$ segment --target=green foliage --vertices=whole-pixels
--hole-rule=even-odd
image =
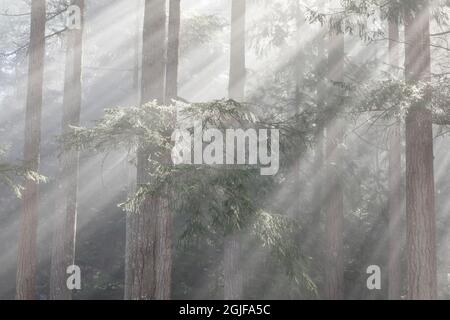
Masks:
[[[277,214],[272,215],[264,210],[266,200],[274,191],[277,180],[273,177],[261,176],[259,169],[251,166],[227,167],[184,165],[174,166],[166,161],[172,146],[171,135],[177,124],[177,108],[179,121],[190,119],[201,119],[204,127],[222,129],[233,127],[246,128],[269,128],[275,125],[271,120],[263,120],[254,113],[251,105],[238,103],[232,100],[221,100],[208,103],[185,104],[177,103],[173,106],[160,106],[153,102],[139,107],[109,109],[105,113],[104,118],[96,122],[93,128],[73,128],[73,132],[60,138],[64,148],[91,149],[101,152],[106,152],[122,148],[128,152],[134,152],[141,148],[150,150],[149,167],[150,183],[140,186],[134,195],[120,205],[131,214],[138,214],[141,201],[147,196],[156,194],[167,197],[172,211],[176,216],[185,217],[186,221],[180,236],[180,243],[185,245],[199,238],[214,242],[229,234],[243,230],[251,230],[262,246],[269,248],[281,265],[285,266],[287,274],[307,291],[315,292],[315,286],[307,275],[307,267],[295,242],[296,222],[291,218]],[[295,117],[280,127],[282,132],[296,125]],[[162,194],[162,187],[171,192]],[[286,136],[292,136],[292,132],[285,132]],[[283,123],[278,118],[277,127]],[[291,149],[286,146],[283,150]]]
[[[183,16],[180,34],[180,45],[181,57],[186,52],[193,48],[213,42],[215,35],[227,25],[223,18],[216,15],[205,15],[191,14],[189,15]]]
[[[426,2],[422,0],[393,0],[389,1],[375,0],[340,0],[340,9],[335,9],[327,11],[319,6],[314,8],[306,6],[306,12],[307,18],[310,23],[319,23],[323,26],[326,25],[328,29],[337,33],[346,33],[352,35],[357,35],[362,39],[366,41],[371,41],[385,37],[385,30],[381,25],[382,21],[398,21],[400,24],[404,19],[404,12],[408,10],[415,12],[419,11],[421,6]],[[431,14],[437,24],[442,27],[447,27],[449,24],[449,4],[448,0],[439,0],[435,1],[430,1],[430,6]],[[372,27],[368,28],[369,22]]]
[[[331,8],[327,11],[324,11],[322,7],[313,8],[309,7],[306,8],[306,15],[309,23],[319,23],[323,26],[325,26],[332,32],[339,33],[344,33],[352,35],[356,35],[365,41],[370,41],[379,38],[384,34],[383,29],[380,24],[380,13],[388,6],[378,4],[377,1],[371,0],[361,0],[357,1],[351,0],[342,0],[339,8]]]
[[[16,165],[2,160],[5,153],[4,149],[0,147],[0,181],[8,186],[15,194],[19,198],[21,198],[24,188],[21,184],[17,182],[18,179],[27,180],[33,181],[37,183],[43,182],[47,182],[47,178],[33,171],[27,169],[26,166]]]
[[[262,4],[267,8],[264,12],[264,16],[257,20],[257,23],[252,24],[248,32],[248,37],[249,46],[255,51],[258,56],[263,56],[268,54],[272,48],[282,48],[289,40],[295,32],[295,18],[290,1],[285,1],[281,2],[275,1]]]
[[[308,292],[313,295],[317,295],[317,288],[313,281],[305,271],[309,269],[306,259],[301,253],[301,249],[298,244],[296,235],[301,231],[301,227],[298,222],[290,219],[283,215],[270,214],[266,212],[259,212],[253,225],[253,231],[255,235],[261,242],[264,247],[268,247],[285,268],[288,275],[299,285],[304,289],[304,292]]]
[[[406,83],[402,81],[389,79],[384,81],[373,82],[360,86],[357,90],[354,100],[355,106],[352,112],[355,114],[359,114],[363,112],[382,112],[378,119],[405,118],[409,109],[415,107],[426,108],[433,113],[434,123],[444,125],[449,124],[449,115],[450,91],[445,79],[439,79],[430,83],[424,82]]]
[[[105,152],[122,148],[130,152],[135,152],[140,145],[144,145],[150,147],[169,147],[171,133],[174,127],[176,118],[176,109],[169,106],[158,106],[155,101],[139,107],[105,109],[105,116],[100,120],[96,122],[94,127],[90,128],[72,127],[73,132],[62,136],[59,139],[63,148],[71,149],[75,148],[81,150],[89,149],[101,152]]]

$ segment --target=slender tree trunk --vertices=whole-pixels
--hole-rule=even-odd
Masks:
[[[28,83],[26,109],[25,132],[24,158],[27,168],[36,172],[39,172],[40,152],[41,126],[41,118],[45,45],[46,4],[45,0],[33,0],[31,4],[30,40],[28,70]],[[38,186],[36,182],[27,179],[23,194],[21,230],[20,236],[17,273],[16,284],[16,299],[25,300],[35,299],[36,248],[37,218],[39,201],[38,200]]]
[[[167,198],[160,199],[160,216],[158,217],[157,238],[158,243],[157,262],[156,270],[157,274],[156,299],[164,300],[170,299],[171,293],[172,250],[172,226],[173,222]],[[177,99],[178,95],[178,72],[179,50],[180,17],[180,0],[169,0],[168,42],[166,72],[166,93],[165,95],[166,103],[170,103],[173,99]],[[165,186],[164,193],[170,195],[171,191]]]
[[[246,7],[245,0],[232,0],[231,17],[230,59],[229,88],[229,98],[238,101],[243,101],[245,96],[245,80],[246,76],[245,61],[245,25]],[[235,300],[242,299],[243,293],[243,282],[242,269],[240,265],[241,249],[241,243],[240,234],[237,232],[227,236],[224,241],[224,300]]]
[[[402,241],[401,236],[400,224],[402,216],[401,183],[401,137],[400,130],[401,124],[399,118],[394,125],[390,128],[389,139],[389,197],[388,201],[389,207],[389,225],[388,229],[389,235],[389,251],[388,274],[389,285],[388,290],[388,296],[390,300],[399,300],[401,297],[401,248]],[[399,66],[399,28],[398,19],[388,21],[389,35],[389,62],[392,68],[392,71],[395,75]]]
[[[129,258],[127,266],[129,274],[127,286],[129,287],[127,293],[126,299],[135,300],[149,300],[155,298],[156,278],[155,264],[156,258],[156,208],[158,204],[158,198],[147,196],[139,207],[137,211],[129,215]],[[148,153],[144,150],[140,150],[138,156],[137,185],[138,187],[148,182],[146,166],[148,161]]]
[[[143,8],[140,0],[136,0],[135,3],[136,23],[134,45],[134,58],[133,81],[133,85],[135,104],[139,105],[141,101],[141,59],[142,50],[141,46],[142,34],[142,21],[141,17]],[[132,270],[131,266],[133,245],[132,247],[133,238],[132,215],[135,213],[127,212],[126,217],[125,263],[124,295],[124,299],[131,299],[132,281]],[[132,176],[134,172],[131,167],[128,167],[128,179],[129,191],[128,191],[130,198],[136,191],[136,181]]]
[[[313,261],[312,274],[316,276],[321,275],[323,271],[323,253],[324,235],[321,229],[322,208],[324,197],[324,190],[323,186],[324,180],[324,176],[323,172],[325,168],[324,163],[325,156],[324,151],[324,144],[325,140],[324,133],[324,121],[319,118],[316,124],[313,175],[313,192],[311,201],[312,205],[311,230],[307,239]],[[325,99],[325,84],[323,79],[317,86],[316,98],[319,113],[324,109]],[[323,37],[320,37],[318,45],[318,57],[319,65],[326,60],[325,43]],[[323,287],[321,282],[316,282],[319,297],[323,295]],[[316,66],[320,68],[317,71],[321,80],[326,77],[322,74],[320,66]]]
[[[171,288],[172,256],[172,215],[169,207],[168,198],[161,197],[159,200],[159,211],[157,230],[157,242],[156,271],[157,280],[156,289],[156,299],[161,300],[169,300],[171,297]],[[169,190],[166,186],[163,191],[167,195],[169,194]]]
[[[168,214],[166,200],[159,196],[153,195],[147,195],[135,214],[129,216],[129,224],[128,247],[130,251],[126,264],[127,283],[126,298],[135,300],[142,299],[146,300],[158,298],[161,289],[160,274],[157,268],[158,263],[159,243],[158,239],[161,217]],[[160,103],[164,103],[165,53],[165,46],[166,4],[165,0],[145,0],[145,6],[143,36],[142,71],[141,88],[141,105],[154,100]],[[152,153],[143,146],[138,150],[137,161],[137,189],[150,182],[148,173],[150,169],[148,160]]]
[[[77,205],[78,185],[79,153],[74,150],[63,150],[60,160],[59,197],[56,201],[57,205],[54,222],[55,224],[52,252],[50,283],[50,299],[63,300],[70,300],[72,295],[71,291],[66,287],[67,275],[66,273],[67,267],[74,264],[75,256]],[[81,103],[82,51],[83,23],[84,0],[72,0],[71,4],[80,8],[80,29],[69,29],[66,31],[67,37],[66,39],[67,43],[63,108],[62,130],[63,134],[70,132],[70,126],[79,126],[80,122]]]
[[[296,31],[296,36],[295,34],[296,42],[296,48],[295,71],[295,103],[295,114],[298,114],[302,97],[304,78],[304,65],[305,67],[304,54],[301,46],[302,32],[302,26],[305,21],[305,19],[302,11],[301,11],[299,2],[296,0],[295,3]]]
[[[145,0],[144,25],[143,29],[142,56],[141,103],[143,104],[155,100],[159,103],[164,103],[165,91],[165,72],[166,66],[165,61],[166,49],[165,45],[166,39],[166,0]]]
[[[239,233],[235,233],[225,237],[224,244],[224,300],[237,300],[242,299],[243,295],[243,276],[241,268],[241,241]]]
[[[342,90],[336,86],[334,86],[335,97],[328,102],[328,112],[330,115],[327,120],[326,131],[326,163],[327,167],[326,172],[326,188],[324,196],[325,231],[326,235],[325,254],[326,275],[325,276],[325,298],[332,300],[336,300],[343,299],[344,290],[343,241],[343,189],[341,177],[341,153],[340,149],[343,141],[343,127],[342,120],[334,114],[343,106],[340,97],[342,94]],[[334,31],[330,31],[330,35],[328,51],[328,79],[332,82],[342,82],[344,79],[344,34],[338,34]]]
[[[431,111],[426,108],[425,103],[410,106],[406,119],[406,207],[407,229],[407,267],[408,299],[437,299],[437,274],[434,201],[433,144],[432,118]],[[429,82],[431,70],[430,36],[429,25],[430,15],[427,1],[423,1],[417,8],[405,8],[405,77],[407,82],[412,83],[419,81]]]
[[[304,53],[301,46],[302,26],[305,21],[302,10],[301,11],[299,2],[296,0],[294,8],[295,8],[296,26],[296,49],[295,70],[294,74],[295,76],[295,103],[293,113],[296,116],[298,116],[300,112],[300,106],[303,98],[303,94],[304,74],[305,64]],[[295,204],[295,215],[300,218],[301,212],[301,199],[300,194],[301,178],[300,174],[301,162],[300,152],[295,160],[294,166],[294,188],[298,191],[295,196],[296,201]],[[296,144],[300,147],[301,143],[300,138],[297,138]]]
[[[230,50],[230,61],[229,84],[229,97],[239,101],[244,99],[245,95],[246,67],[245,51],[246,9],[245,0],[232,0],[231,15],[231,27]]]
[[[141,59],[142,49],[141,45],[142,39],[142,11],[143,7],[141,1],[142,0],[135,0],[135,22],[134,47],[134,57],[133,80],[133,89],[135,93],[135,102],[137,106],[141,101],[140,93],[141,79]]]
[[[324,120],[319,118],[316,124],[315,143],[316,143],[315,150],[315,164],[317,169],[315,178],[314,195],[315,201],[313,201],[314,212],[314,220],[316,220],[315,225],[318,226],[320,222],[320,218],[322,201],[323,196],[322,187],[323,182],[321,178],[323,177],[320,173],[324,166]],[[316,95],[316,99],[319,112],[323,110],[325,105],[325,96],[326,92],[325,79],[326,77],[321,68],[317,70],[317,71],[321,79],[318,85]],[[320,64],[326,61],[325,40],[323,37],[319,40],[318,47],[318,60]]]
[[[170,103],[172,99],[176,99],[178,96],[178,75],[179,53],[180,16],[181,0],[169,0],[169,11],[168,34],[167,62],[166,71],[166,103]]]

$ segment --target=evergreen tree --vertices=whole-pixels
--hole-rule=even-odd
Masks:
[[[39,172],[40,152],[41,124],[42,102],[43,78],[45,50],[46,0],[36,0],[31,2],[31,15],[28,72],[28,81],[26,105],[24,160],[27,169],[35,172]],[[32,180],[27,180],[24,187],[22,205],[22,214],[16,284],[16,299],[23,300],[36,299],[36,243],[37,223],[39,203],[38,183]]]

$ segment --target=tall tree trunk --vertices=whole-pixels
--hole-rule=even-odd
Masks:
[[[245,61],[245,35],[246,7],[245,0],[232,0],[231,11],[231,26],[230,49],[229,95],[229,98],[238,101],[243,101],[245,96],[245,80],[246,76]],[[243,282],[242,269],[240,265],[241,251],[241,241],[239,231],[225,237],[224,242],[224,300],[233,300],[242,299],[243,293]]]
[[[72,296],[72,292],[66,287],[67,275],[66,273],[67,267],[74,264],[75,256],[77,205],[79,160],[79,153],[75,150],[63,150],[60,159],[60,175],[59,180],[57,205],[54,222],[55,226],[52,248],[52,252],[50,282],[50,299],[63,300],[70,300]],[[82,49],[84,0],[72,0],[71,5],[77,6],[80,10],[80,29],[67,29],[66,34],[67,47],[66,56],[65,77],[63,107],[62,130],[63,134],[70,132],[70,126],[79,126],[81,106]]]
[[[245,0],[232,0],[231,11],[231,26],[230,49],[230,61],[229,84],[229,98],[240,101],[244,99],[245,95],[246,67],[245,51],[246,9]]]
[[[31,4],[30,40],[28,70],[28,83],[26,109],[25,132],[24,158],[27,168],[36,172],[39,172],[40,152],[42,99],[45,49],[46,0],[33,0]],[[39,203],[38,198],[38,186],[36,182],[27,179],[23,194],[21,230],[20,236],[17,273],[16,284],[16,299],[27,300],[35,298],[36,249],[37,221],[38,207]]]
[[[342,119],[335,115],[343,105],[339,98],[342,94],[342,89],[334,85],[335,97],[328,102],[328,112],[330,115],[327,120],[326,131],[326,163],[327,167],[326,172],[326,189],[324,194],[325,234],[326,232],[325,257],[326,272],[325,279],[325,298],[331,300],[343,299],[344,287],[343,279],[344,275],[343,256],[343,189],[341,177],[341,153],[340,149],[343,141],[343,128]],[[331,30],[330,35],[328,51],[328,79],[332,82],[342,82],[344,79],[344,35]]]
[[[313,179],[312,209],[311,226],[308,238],[308,248],[310,248],[313,261],[312,274],[317,277],[324,272],[323,265],[323,253],[324,235],[321,229],[322,213],[322,206],[324,198],[324,191],[323,184],[325,180],[323,172],[325,168],[324,163],[325,156],[324,151],[324,144],[325,140],[324,133],[324,121],[319,118],[316,124],[314,154]],[[324,34],[318,38],[318,57],[319,65],[315,67],[318,68],[319,79],[325,79],[323,72],[325,68],[319,67],[326,59]],[[324,109],[325,101],[325,94],[326,90],[324,80],[322,80],[318,83],[316,97],[318,112],[320,112]],[[316,282],[319,297],[323,295],[323,287],[321,282]]]
[[[130,253],[126,264],[127,284],[126,299],[157,299],[161,288],[160,273],[157,269],[159,247],[158,234],[161,218],[168,214],[166,200],[156,195],[147,195],[135,214],[129,215],[129,230],[131,234],[128,235]],[[145,6],[143,36],[141,95],[141,105],[154,100],[164,104],[165,46],[166,4],[165,0],[145,0]],[[148,173],[150,169],[148,160],[152,153],[142,145],[137,154],[137,189],[150,182]]]
[[[437,275],[434,202],[433,141],[432,118],[431,111],[427,109],[424,102],[410,107],[406,119],[406,207],[407,229],[407,265],[408,299],[437,299]],[[405,77],[407,82],[412,83],[419,81],[429,82],[431,70],[430,36],[429,25],[430,15],[427,1],[424,1],[416,7],[411,9],[411,5],[405,8]]]
[[[172,215],[169,206],[168,197],[161,197],[159,200],[159,211],[157,230],[157,244],[156,269],[156,275],[157,279],[156,288],[156,299],[161,300],[168,300],[171,296],[171,288],[172,256]],[[163,192],[167,195],[171,194],[169,188],[165,187]]]
[[[300,3],[296,0],[295,0],[294,9],[295,7],[296,27],[296,32],[295,36],[296,40],[296,49],[295,70],[294,75],[295,73],[295,111],[294,109],[295,114],[298,114],[300,110],[300,105],[302,98],[304,78],[304,68],[305,64],[304,53],[302,49],[301,43],[302,35],[302,26],[305,21],[305,18],[302,11],[301,12]]]
[[[240,233],[236,232],[237,233],[231,234],[226,236],[224,240],[224,300],[237,300],[242,299],[243,295],[243,276],[241,266],[241,240]]]
[[[294,116],[298,116],[300,112],[301,104],[303,97],[303,91],[305,64],[304,53],[301,46],[302,30],[302,26],[305,21],[304,15],[300,8],[300,3],[296,0],[294,6],[296,21],[296,56],[294,69],[295,81],[295,103],[293,113]],[[298,191],[295,195],[296,203],[295,201],[295,216],[300,217],[301,213],[301,199],[300,194],[301,178],[300,174],[301,168],[301,157],[299,152],[293,166],[294,170],[293,178],[294,180],[294,189]],[[300,138],[297,138],[296,145],[300,146],[302,143]]]
[[[402,242],[400,224],[402,217],[401,182],[401,139],[400,128],[401,126],[400,119],[396,119],[396,123],[390,128],[389,137],[389,197],[388,201],[389,209],[389,224],[388,228],[389,238],[389,247],[388,278],[389,282],[388,293],[389,300],[399,300],[401,296],[401,246]],[[399,31],[398,18],[391,17],[388,23],[389,33],[389,62],[391,66],[393,74],[397,74],[399,65]]]
[[[133,89],[135,94],[134,99],[136,105],[139,105],[141,101],[141,58],[142,50],[141,46],[142,34],[142,11],[143,7],[141,1],[137,0],[135,3],[136,24],[135,28],[134,47],[134,57],[133,80]],[[133,212],[127,212],[126,217],[125,263],[124,295],[124,299],[131,299],[132,279],[132,270],[131,266],[133,245],[132,247],[133,238],[132,219]],[[136,191],[136,180],[131,176],[135,173],[129,165],[128,167],[128,184],[129,188],[128,193],[131,198]]]
[[[134,44],[134,48],[133,52],[134,56],[133,77],[133,85],[132,89],[134,90],[135,96],[135,102],[137,106],[140,103],[141,99],[140,93],[141,77],[141,59],[142,49],[141,45],[142,41],[142,11],[143,7],[141,1],[142,0],[135,0],[135,23]]]
[[[178,96],[178,75],[179,53],[179,44],[180,22],[180,18],[181,0],[169,0],[169,11],[168,34],[167,62],[166,71],[166,103],[170,103],[172,99],[176,99]]]
[[[161,214],[158,218],[157,237],[158,244],[157,261],[157,275],[156,298],[163,300],[170,299],[171,293],[172,250],[172,226],[173,222],[167,198],[160,200],[160,210]],[[168,42],[167,55],[165,87],[166,91],[165,95],[166,103],[170,103],[173,99],[177,99],[178,95],[178,72],[179,50],[180,17],[180,0],[169,0]],[[169,195],[172,193],[166,186],[165,193]]]

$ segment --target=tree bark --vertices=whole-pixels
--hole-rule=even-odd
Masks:
[[[142,31],[143,24],[142,21],[142,11],[143,7],[140,0],[135,2],[136,23],[134,45],[134,57],[133,80],[133,88],[136,92],[134,97],[136,105],[140,105],[141,99],[141,61],[142,47],[141,49]],[[132,272],[131,263],[133,258],[132,253],[133,248],[132,244],[134,237],[133,238],[132,217],[133,213],[127,212],[126,219],[125,260],[124,295],[124,299],[131,299],[132,279]],[[128,178],[129,191],[128,189],[129,197],[132,197],[136,191],[136,183],[135,178],[131,178],[134,173],[129,167]]]
[[[130,213],[128,217],[129,227],[129,245],[128,243],[129,255],[128,263],[126,266],[128,275],[126,287],[128,286],[125,299],[132,300],[146,300],[155,299],[156,279],[156,272],[155,268],[156,260],[156,209],[158,205],[158,198],[153,196],[147,196],[143,201],[136,212]],[[148,182],[147,174],[148,153],[141,149],[138,155],[137,186],[139,187]]]
[[[167,288],[161,288],[166,282],[161,283],[160,271],[157,267],[161,258],[157,256],[160,251],[159,231],[161,227],[161,217],[169,215],[165,199],[157,195],[147,195],[135,213],[129,215],[129,234],[127,238],[129,242],[127,245],[130,251],[127,261],[126,270],[127,279],[125,299],[144,300],[161,298],[161,291],[167,296]],[[160,103],[164,103],[165,66],[166,8],[166,0],[145,0],[145,6],[143,36],[142,71],[141,88],[141,105],[154,100]],[[152,152],[143,146],[138,150],[137,159],[137,189],[149,183],[149,158]]]
[[[28,70],[28,82],[26,106],[25,133],[24,158],[28,170],[39,172],[41,129],[42,95],[43,89],[43,76],[45,52],[45,35],[46,13],[46,4],[45,0],[33,0],[31,4],[30,40]],[[23,195],[21,225],[18,260],[16,283],[16,299],[23,300],[35,299],[36,248],[37,220],[39,202],[38,187],[38,183],[27,179]]]
[[[59,300],[70,300],[72,297],[72,293],[67,287],[67,267],[74,264],[75,257],[77,206],[79,159],[79,152],[75,150],[63,150],[60,159],[60,176],[59,180],[57,205],[54,222],[55,223],[52,251],[50,282],[50,299]],[[80,122],[81,103],[82,59],[82,43],[84,19],[84,0],[72,0],[71,5],[77,6],[80,10],[80,29],[67,29],[66,34],[67,48],[66,55],[65,78],[63,105],[62,131],[64,135],[70,131],[70,126],[79,126]]]
[[[297,0],[295,3],[296,31],[296,56],[294,69],[295,83],[295,103],[293,113],[294,116],[298,116],[300,112],[300,107],[303,97],[303,91],[305,64],[304,54],[301,45],[301,31],[302,25],[305,20],[303,13],[300,8],[300,4]],[[294,187],[297,191],[301,184],[301,177],[300,173],[301,169],[301,157],[299,153],[293,165],[294,172],[293,176],[294,182]],[[301,212],[301,202],[300,191],[296,195],[295,210],[295,215],[300,218]],[[296,145],[300,146],[302,142],[300,138],[297,138]]]
[[[330,115],[326,122],[326,143],[325,147],[326,153],[326,187],[324,193],[325,205],[324,203],[325,225],[326,240],[325,249],[325,260],[326,269],[324,294],[326,299],[333,300],[338,300],[343,299],[344,291],[343,240],[343,190],[341,176],[341,146],[344,134],[342,121],[335,113],[343,106],[339,98],[343,91],[342,90],[334,85],[337,103],[333,101],[328,101],[328,112]],[[328,79],[332,82],[342,82],[344,79],[344,35],[331,30],[330,35],[328,51]]]
[[[224,242],[224,296],[225,300],[237,300],[242,299],[243,295],[243,279],[241,267],[241,240],[238,234],[237,233],[226,236]]]
[[[179,44],[180,22],[181,16],[180,18],[181,0],[169,0],[169,11],[168,34],[167,62],[166,71],[166,103],[170,103],[172,99],[176,99],[178,96],[178,76],[179,54]]]
[[[136,0],[135,3],[135,22],[134,45],[134,54],[133,83],[132,87],[135,93],[135,102],[137,106],[141,100],[140,94],[141,77],[141,58],[142,50],[141,46],[142,36],[142,10],[143,8],[140,0]]]
[[[169,189],[166,185],[162,191],[167,197],[161,197],[159,200],[157,234],[157,245],[156,268],[156,299],[161,300],[168,300],[171,296],[171,282],[172,260],[172,215],[169,207],[168,196],[171,194]]]
[[[229,98],[238,101],[243,101],[245,97],[245,85],[246,71],[245,67],[246,63],[245,56],[245,35],[246,7],[245,0],[232,0],[231,9],[231,26],[230,49],[229,95]],[[243,293],[243,282],[242,269],[240,265],[241,247],[241,241],[239,231],[226,236],[224,240],[224,300],[237,300],[242,299]]]
[[[307,240],[307,248],[310,249],[313,260],[312,274],[316,277],[322,274],[324,270],[323,265],[324,258],[323,253],[324,235],[321,228],[322,214],[322,209],[324,198],[324,189],[323,184],[325,180],[324,171],[326,167],[324,162],[325,158],[324,146],[325,142],[324,129],[324,123],[323,119],[318,119],[316,123],[314,154],[313,177],[313,192],[311,201],[312,215],[310,222],[312,227]],[[325,79],[321,66],[318,66],[326,60],[325,44],[324,37],[320,37],[318,41],[318,57],[319,65],[315,68],[318,68],[319,79]],[[325,101],[325,80],[321,80],[318,84],[317,88],[316,97],[318,112],[320,112],[324,109]],[[324,296],[323,283],[317,282],[317,290],[319,296]]]
[[[245,52],[246,8],[245,0],[232,0],[231,11],[231,26],[230,49],[230,61],[229,84],[229,98],[236,100],[243,100],[245,96],[246,66]]]
[[[406,207],[407,229],[407,269],[408,299],[437,299],[437,274],[434,199],[434,167],[432,117],[431,111],[425,107],[426,101],[410,107],[406,119]],[[427,1],[424,1],[415,8],[405,7],[405,77],[407,82],[412,83],[419,81],[429,82],[431,70],[430,36],[429,25],[430,15]]]
[[[157,264],[156,268],[157,272],[156,298],[163,300],[170,299],[171,293],[172,248],[172,214],[169,209],[168,198],[160,198],[160,209],[158,218],[157,237]],[[180,22],[181,17],[180,8],[180,0],[169,0],[168,42],[167,53],[166,76],[165,83],[166,87],[165,100],[168,105],[173,99],[178,99],[178,76],[179,44]],[[172,195],[171,190],[166,186],[163,193],[167,195]],[[170,161],[167,154],[168,161]]]
[[[389,219],[388,223],[389,243],[388,278],[389,283],[388,292],[388,296],[390,300],[399,300],[401,296],[401,246],[402,242],[400,225],[402,217],[401,182],[401,139],[400,128],[401,126],[400,119],[396,119],[396,123],[390,128],[389,137],[389,196],[388,203]],[[391,66],[393,74],[396,74],[399,66],[399,33],[398,18],[391,18],[388,23],[389,33],[389,62]]]
[[[141,103],[143,104],[155,100],[159,103],[164,103],[165,91],[165,72],[166,66],[165,61],[166,49],[165,45],[166,39],[166,0],[145,0],[143,36],[142,68],[141,91]]]

